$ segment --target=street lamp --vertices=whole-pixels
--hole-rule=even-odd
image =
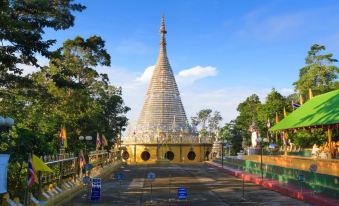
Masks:
[[[13,119],[9,117],[4,117],[0,116],[0,131],[7,131],[8,133],[9,129],[10,128],[14,125],[14,119]]]
[[[86,137],[82,136],[79,136],[79,139],[80,141],[92,141],[92,136],[84,136]],[[85,154],[87,154],[87,150],[86,146],[87,146],[86,142],[85,143]]]
[[[262,161],[263,156],[263,152],[264,144],[268,142],[269,142],[268,138],[264,138],[258,137],[257,140],[259,148],[260,146],[261,152],[261,158],[260,162],[261,178],[263,182],[263,159]]]
[[[224,159],[224,149],[225,141],[224,140],[226,139],[222,138],[221,149],[221,155],[222,169],[224,165],[223,161]],[[226,142],[227,144],[227,139]]]

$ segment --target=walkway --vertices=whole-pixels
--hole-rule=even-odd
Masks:
[[[200,164],[193,164],[189,165],[185,164],[155,165],[138,165],[126,166],[119,171],[124,174],[126,178],[121,185],[114,178],[114,173],[110,178],[103,180],[103,186],[102,199],[98,202],[94,203],[87,199],[87,195],[85,192],[75,198],[70,202],[66,206],[79,206],[94,205],[98,206],[111,205],[204,205],[208,206],[231,205],[266,205],[272,206],[287,205],[291,206],[298,205],[303,206],[307,204],[298,200],[284,196],[276,192],[268,190],[261,186],[248,182],[244,182],[245,194],[245,199],[242,199],[242,179],[237,178],[217,168],[202,163]],[[177,189],[181,186],[187,187],[188,193],[188,201],[178,201],[177,196]],[[157,177],[153,184],[153,194],[151,198],[150,182],[147,181],[146,177],[148,172],[154,172]]]
[[[279,181],[265,178],[263,181],[260,176],[239,170],[234,169],[226,166],[222,166],[221,164],[214,162],[208,162],[208,164],[222,170],[227,173],[232,175],[236,177],[241,177],[247,181],[252,182],[258,185],[260,185],[271,190],[276,191],[284,195],[292,197],[309,203],[313,205],[317,205],[322,206],[324,205],[329,206],[339,206],[339,200],[333,198],[327,197],[317,194],[312,191],[306,190],[301,191],[301,187],[296,187],[295,185],[287,184],[280,183]]]

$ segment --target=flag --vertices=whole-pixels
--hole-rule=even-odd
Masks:
[[[60,142],[60,146],[63,148],[67,148],[68,146],[67,142],[66,129],[63,127],[62,127],[59,134]]]
[[[97,131],[96,145],[96,149],[98,150],[101,146],[101,142],[100,137],[98,132]]]
[[[300,105],[303,105],[304,101],[302,95],[300,93],[299,100]]]
[[[279,123],[279,117],[276,111],[276,119],[275,117],[276,124]]]
[[[300,104],[294,103],[293,99],[292,101],[292,107],[293,109],[301,107],[300,106]]]
[[[83,169],[86,163],[85,160],[82,150],[81,149],[79,156],[79,165],[81,169]]]
[[[30,188],[34,185],[35,179],[35,174],[32,163],[32,159],[31,155],[29,155],[28,162],[28,179],[27,184],[29,189]]]
[[[332,140],[332,130],[329,126],[327,133],[329,143],[331,144]]]
[[[267,124],[266,125],[268,129],[272,126],[271,125],[269,118],[268,117]]]
[[[32,164],[35,172],[36,171],[49,172],[53,172],[53,170],[44,163],[40,158],[33,154],[32,157]]]
[[[312,99],[313,97],[313,93],[310,87],[309,90],[309,99]]]
[[[285,106],[283,110],[284,118],[288,117],[287,116],[287,113],[285,108]]]
[[[105,136],[104,135],[103,133],[102,135],[102,145],[104,146],[108,146],[108,142]]]

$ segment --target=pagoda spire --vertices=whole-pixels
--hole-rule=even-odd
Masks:
[[[167,33],[165,26],[164,14],[161,19],[160,33],[161,39],[160,43],[161,47],[166,47],[166,40],[165,36]]]
[[[166,41],[165,36],[167,32],[165,26],[164,16],[162,15],[160,27],[160,49],[156,65],[147,91],[146,96],[142,110],[138,120],[137,127],[142,129],[137,129],[139,133],[155,130],[156,127],[160,128],[163,133],[173,133],[173,122],[176,129],[184,126],[187,119],[186,114],[181,100],[179,91],[176,83],[175,78],[168,59],[166,49]]]

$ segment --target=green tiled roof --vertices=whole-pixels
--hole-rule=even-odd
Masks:
[[[326,125],[330,125],[339,124],[339,89],[337,90],[320,95],[316,96],[308,101],[285,118],[271,128],[270,131],[283,130],[306,127]]]

